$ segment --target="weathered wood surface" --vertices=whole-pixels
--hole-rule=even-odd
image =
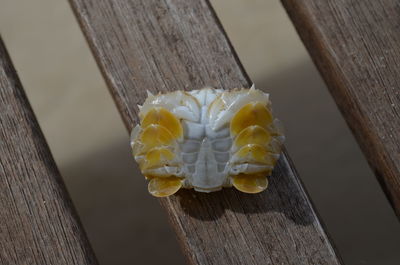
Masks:
[[[132,128],[137,121],[137,104],[142,103],[146,96],[146,88],[153,92],[180,89],[197,89],[208,85],[220,88],[249,87],[250,81],[242,68],[209,3],[202,0],[171,0],[167,1],[149,0],[123,0],[119,1],[95,0],[71,0],[72,5],[128,130]],[[294,169],[286,154],[280,161],[271,179],[270,187],[267,191],[257,195],[248,195],[229,189],[209,194],[197,193],[183,189],[175,196],[159,200],[167,211],[189,261],[193,264],[341,264],[311,205]],[[132,172],[132,177],[143,178],[138,172]],[[145,209],[132,209],[133,212]]]
[[[0,264],[8,265],[23,264],[78,264],[97,264],[96,260],[76,215],[52,156],[29,104],[17,75],[3,44],[0,38]]]
[[[300,35],[323,76],[334,98],[367,157],[370,164],[399,217],[400,217],[400,45],[400,5],[398,0],[366,0],[362,1],[354,0],[329,1],[311,0],[282,0]]]

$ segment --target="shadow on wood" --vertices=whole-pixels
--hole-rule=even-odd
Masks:
[[[269,187],[263,192],[256,194],[247,194],[239,191],[233,188],[226,188],[218,192],[208,193],[195,192],[194,190],[180,190],[176,195],[179,199],[182,210],[187,214],[194,218],[205,221],[214,221],[219,218],[227,211],[231,211],[248,216],[255,214],[274,212],[282,214],[287,218],[299,225],[308,225],[313,222],[313,218],[309,213],[308,207],[304,204],[304,200],[300,197],[296,186],[290,178],[290,174],[280,160],[278,163],[277,169],[269,179]]]

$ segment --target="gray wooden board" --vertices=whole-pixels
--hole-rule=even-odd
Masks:
[[[400,2],[396,0],[342,0],[338,1],[304,0],[282,0],[300,35],[326,82],[331,93],[357,139],[368,160],[397,214],[400,218],[400,45]]]
[[[136,1],[70,0],[73,8],[113,96],[128,130],[138,121],[136,105],[144,102],[147,89],[153,92],[161,92],[183,89],[187,90],[210,86],[227,89],[238,87],[249,87],[250,82],[211,7],[207,1],[189,0],[171,0],[167,1],[149,0]],[[186,255],[192,264],[341,264],[309,200],[287,155],[283,155],[271,179],[269,189],[265,192],[255,195],[244,194],[231,189],[209,194],[199,193],[189,190],[181,190],[177,195],[159,200],[168,214]],[[132,171],[132,177],[143,178],[140,173]],[[157,248],[163,246],[155,246],[152,254],[156,255]],[[140,211],[144,209],[132,209],[132,211]]]
[[[79,265],[88,264],[97,264],[96,260],[69,198],[57,168],[43,136],[15,71],[1,39],[0,40],[0,261],[1,265],[44,264],[75,264]]]

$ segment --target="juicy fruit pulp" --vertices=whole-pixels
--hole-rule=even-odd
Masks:
[[[209,192],[232,186],[243,192],[250,193],[257,193],[266,189],[268,184],[267,178],[270,174],[279,156],[283,139],[282,131],[277,122],[271,114],[270,102],[267,94],[253,88],[229,91],[207,88],[188,92],[178,91],[154,96],[150,94],[140,111],[141,124],[135,127],[132,133],[131,143],[134,155],[142,172],[149,181],[148,189],[151,194],[158,197],[165,197],[173,194],[181,188],[193,188],[198,191]]]
[[[151,125],[158,125],[163,128],[167,129],[170,133],[170,134],[176,138],[180,138],[182,135],[182,127],[179,120],[169,111],[167,109],[160,107],[156,107],[152,109],[145,115],[145,116],[141,123],[143,129]]]
[[[242,107],[233,117],[230,125],[231,135],[235,135],[239,133],[243,130],[250,126],[259,126],[263,128],[267,128],[272,122],[272,115],[265,105],[261,102],[251,102]]]

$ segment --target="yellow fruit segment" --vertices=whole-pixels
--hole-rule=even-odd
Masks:
[[[260,145],[267,146],[271,139],[271,136],[269,132],[262,127],[258,125],[254,125],[248,127],[241,131],[237,137],[236,138],[234,143],[237,148],[239,148],[245,145],[250,144],[255,144]]]
[[[233,182],[233,186],[240,191],[247,193],[258,193],[266,189],[268,185],[268,181],[266,175],[265,175],[261,173],[257,174],[240,174],[232,177]]]
[[[150,194],[156,197],[166,197],[171,195],[177,192],[182,186],[183,179],[177,177],[159,178],[156,177],[151,179],[148,185],[148,190]]]
[[[231,134],[232,136],[236,135],[246,128],[253,125],[257,125],[262,127],[266,129],[268,125],[272,122],[272,114],[264,104],[260,102],[253,102],[245,105],[235,114],[231,121],[230,128]]]
[[[174,116],[171,112],[164,108],[160,107],[155,107],[148,112],[143,119],[141,123],[142,128],[145,128],[153,124],[160,125],[167,129],[171,134],[174,138],[181,138],[183,134],[183,130],[180,122],[178,118]]]
[[[168,130],[164,127],[160,125],[154,124],[153,124],[146,127],[140,136],[140,140],[143,145],[142,149],[139,151],[142,153],[146,152],[151,149],[155,147],[167,145],[169,145],[173,142],[174,138]]]
[[[249,144],[247,145],[242,147],[235,155],[239,158],[244,158],[239,161],[244,162],[257,163],[265,165],[269,165],[273,166],[275,161],[269,153],[266,147],[256,144]]]
[[[174,154],[169,150],[165,148],[154,148],[147,152],[144,160],[140,166],[142,171],[143,170],[144,170],[157,167],[161,167],[169,164],[174,158]]]

